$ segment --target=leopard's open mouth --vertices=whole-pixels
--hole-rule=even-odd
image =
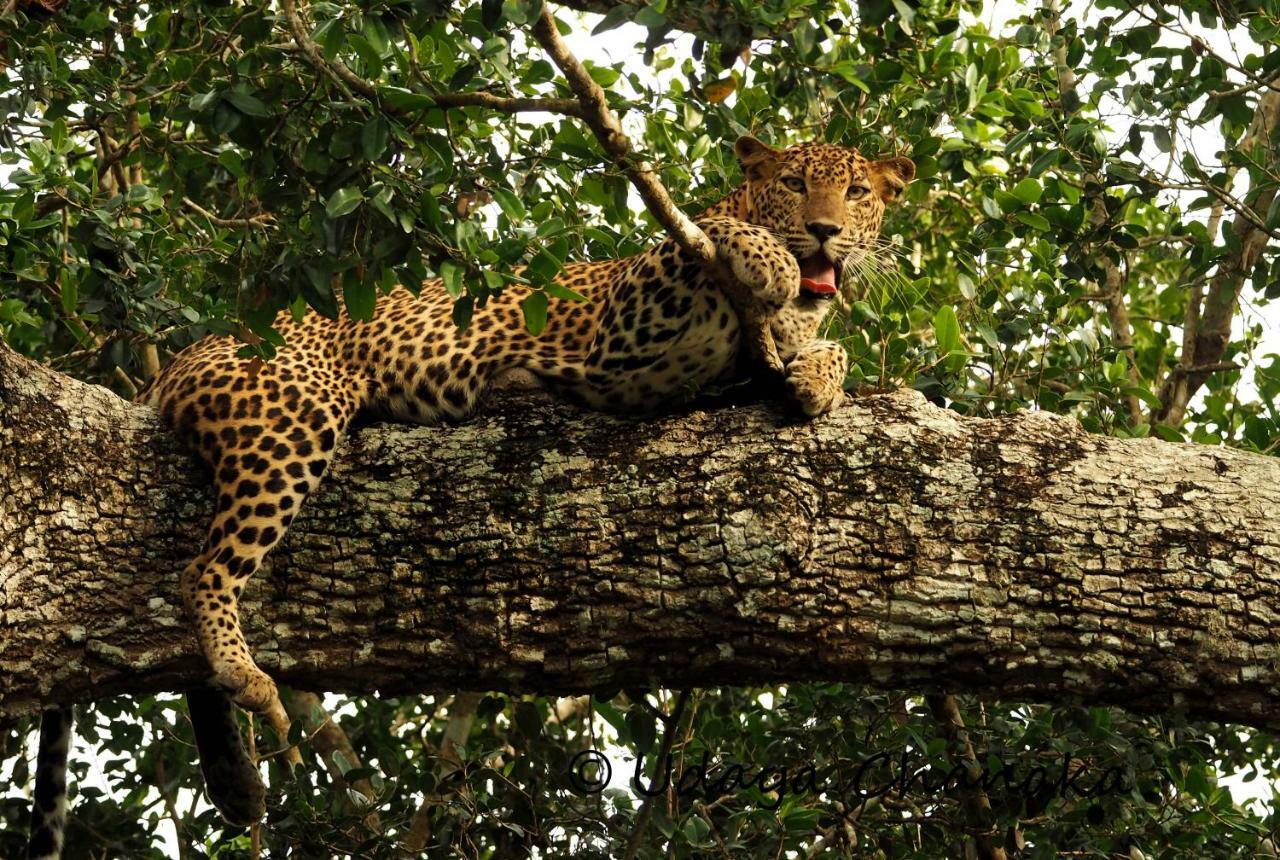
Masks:
[[[803,293],[815,298],[830,299],[837,295],[840,275],[839,265],[831,261],[820,249],[817,253],[799,260],[801,272],[801,289]]]

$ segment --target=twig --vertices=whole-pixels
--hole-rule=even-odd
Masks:
[[[957,787],[964,804],[967,823],[973,834],[977,855],[984,860],[1006,860],[1007,856],[995,831],[993,814],[989,798],[980,782],[962,778]],[[977,759],[954,696],[950,694],[926,695],[926,701],[941,733],[948,741],[951,757],[959,756],[969,765],[977,767]]]
[[[1125,299],[1126,278],[1122,273],[1117,262],[1105,254],[1101,254],[1100,259],[1105,281],[1101,295],[1105,302],[1112,340],[1124,357],[1127,381],[1131,388],[1141,388],[1144,384],[1136,366],[1132,330]],[[1066,44],[1058,44],[1053,49],[1055,67],[1062,105],[1080,104],[1075,76],[1067,59]],[[1129,427],[1135,428],[1145,423],[1145,416],[1136,393],[1128,392],[1120,395],[1127,411]],[[1107,222],[1109,216],[1100,192],[1092,195],[1088,218],[1090,226],[1097,228]],[[1058,31],[1060,24],[1060,10],[1057,0],[1049,0],[1045,7],[1046,22],[1052,36]],[[1103,187],[1096,173],[1088,170],[1085,185]]]
[[[475,106],[488,108],[507,113],[534,111],[549,112],[583,118],[583,107],[574,99],[548,98],[524,98],[502,97],[485,92],[460,92],[458,93],[439,93],[430,95],[438,106],[447,108]]]
[[[163,756],[156,756],[154,767],[154,779],[156,787],[160,794],[168,817],[173,823],[175,829],[178,860],[189,860],[192,855],[190,843],[185,832],[186,824],[177,809],[173,792],[166,790],[166,777]]]
[[[245,715],[247,722],[247,753],[255,768],[264,759],[257,756],[256,741],[256,735],[254,723],[254,713],[246,710]],[[261,822],[254,822],[250,827],[250,855],[253,860],[261,860]]]
[[[679,724],[689,697],[689,690],[680,690],[672,715],[664,718],[663,740],[658,754],[656,766],[659,770],[665,767],[679,729]],[[644,833],[650,820],[657,795],[649,795],[645,800],[635,818],[634,828],[629,838],[623,855],[626,860],[634,860],[643,840]]]
[[[373,100],[377,100],[379,90],[373,83],[362,78],[339,60],[329,60],[307,33],[295,0],[281,0],[281,11],[297,46],[313,65],[340,85]],[[467,107],[482,107],[508,113],[542,111],[577,116],[582,116],[581,106],[572,99],[510,98],[482,92],[429,94],[437,105],[444,108]]]
[[[408,830],[401,844],[404,850],[414,856],[423,851],[431,835],[430,813],[458,789],[440,788],[446,785],[445,777],[461,768],[462,761],[458,751],[463,748],[470,734],[478,704],[483,698],[482,694],[473,692],[459,692],[449,705],[449,717],[440,746],[435,770],[437,790],[426,796],[411,818]]]
[[[784,370],[770,329],[758,304],[718,258],[716,247],[700,228],[676,207],[650,164],[637,157],[618,120],[610,110],[604,92],[562,39],[549,6],[544,3],[540,16],[531,29],[532,34],[564,75],[582,107],[584,119],[609,157],[621,167],[641,196],[648,210],[682,249],[703,264],[704,269],[724,292],[738,313],[749,348],[765,366],[777,372]]]
[[[274,223],[274,218],[269,214],[263,214],[240,218],[225,219],[217,216],[205,209],[189,198],[184,196],[181,201],[216,226],[227,228],[235,228],[255,226],[264,227]]]
[[[1263,181],[1252,183],[1246,195],[1247,203],[1238,201],[1212,184],[1206,187],[1219,197],[1219,204],[1211,215],[1212,240],[1221,217],[1221,204],[1232,208],[1236,214],[1231,226],[1236,242],[1218,263],[1217,270],[1209,282],[1207,293],[1200,282],[1193,286],[1187,309],[1182,353],[1178,365],[1170,371],[1159,391],[1160,406],[1153,410],[1151,421],[1176,427],[1181,424],[1191,398],[1221,364],[1230,340],[1231,325],[1246,274],[1252,269],[1268,238],[1278,235],[1260,223],[1255,211],[1267,211],[1276,197],[1276,187]],[[1274,169],[1280,162],[1275,149],[1267,144],[1280,122],[1280,90],[1270,89],[1259,98],[1254,117],[1236,150],[1247,151],[1260,143],[1266,170]]]

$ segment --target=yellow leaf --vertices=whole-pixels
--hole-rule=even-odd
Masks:
[[[719,103],[725,101],[736,89],[736,82],[734,78],[730,77],[724,79],[708,83],[705,87],[705,95],[708,101],[712,103]]]

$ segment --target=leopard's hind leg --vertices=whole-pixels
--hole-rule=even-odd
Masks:
[[[173,419],[193,440],[200,454],[215,472],[216,509],[204,549],[188,566],[181,577],[182,597],[195,622],[199,643],[213,670],[213,683],[226,691],[237,705],[264,716],[281,739],[287,739],[289,723],[273,680],[254,663],[240,624],[239,599],[245,584],[286,531],[304,501],[321,479],[358,405],[354,390],[326,378],[323,385],[309,384],[304,371],[273,362],[260,370],[249,387],[231,384],[219,392],[216,378],[190,393],[187,403],[175,405]],[[290,763],[301,763],[297,750],[287,752]]]

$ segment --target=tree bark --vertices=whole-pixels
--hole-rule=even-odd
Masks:
[[[1091,436],[1069,419],[1031,412],[994,420],[967,419],[903,392],[853,400],[824,419],[801,424],[768,405],[640,418],[607,417],[520,396],[499,395],[483,416],[457,427],[370,426],[357,431],[243,600],[248,638],[263,666],[282,682],[310,689],[392,693],[449,689],[577,691],[656,683],[672,687],[838,680],[902,689],[966,691],[1018,700],[1118,703],[1143,712],[1182,707],[1194,715],[1280,728],[1280,461],[1227,449]],[[151,411],[22,359],[0,346],[0,718],[59,704],[183,687],[208,674],[180,608],[177,574],[201,546],[212,504],[207,479]]]

